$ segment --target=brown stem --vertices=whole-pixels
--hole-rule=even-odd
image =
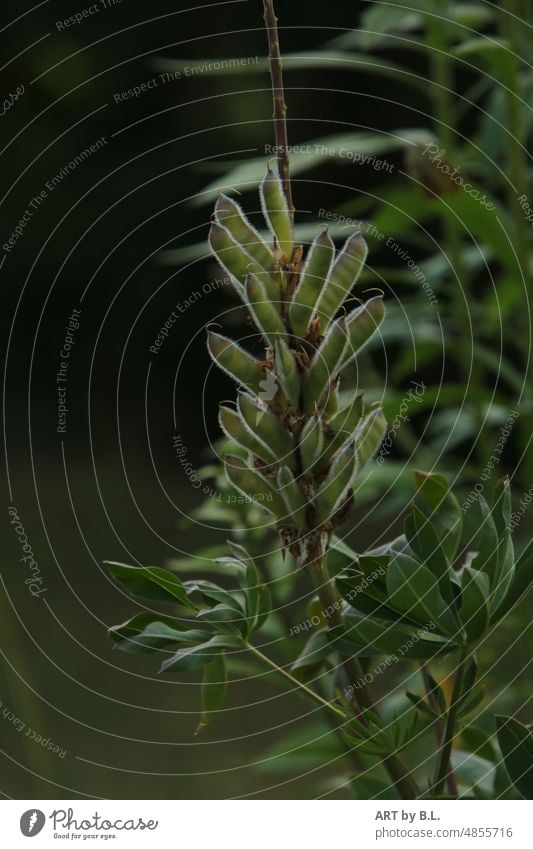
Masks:
[[[272,86],[274,111],[273,113],[278,167],[289,209],[294,216],[294,210],[290,178],[288,147],[288,138],[286,114],[287,110],[284,95],[282,64],[278,34],[277,19],[274,9],[273,0],[264,0],[264,18],[267,31],[269,48],[269,63]]]
[[[427,666],[425,663],[421,665],[421,671],[429,704],[435,713],[438,713],[440,709],[433,689]],[[451,768],[447,777],[448,792],[452,796],[458,797],[459,793],[454,772]],[[437,746],[440,746],[444,731],[443,724],[440,719],[435,719],[434,726]]]

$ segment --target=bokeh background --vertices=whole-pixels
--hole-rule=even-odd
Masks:
[[[132,603],[108,580],[104,559],[153,565],[179,561],[224,542],[226,530],[198,509],[201,499],[177,460],[173,439],[179,433],[194,470],[210,462],[218,435],[217,402],[232,396],[231,382],[211,368],[204,340],[205,324],[216,320],[232,333],[246,333],[246,319],[205,247],[215,187],[236,188],[247,211],[258,221],[256,184],[275,138],[260,0],[213,3],[184,8],[159,0],[147,6],[127,0],[85,5],[54,1],[2,10],[1,229],[0,265],[5,447],[2,457],[4,508],[0,606],[0,793],[13,798],[145,798],[310,797],[328,791],[342,771],[342,756],[320,753],[328,731],[310,708],[265,675],[235,668],[227,709],[204,737],[194,737],[199,700],[199,679],[158,676],[153,660],[112,653],[106,630],[132,613]],[[358,551],[400,528],[414,467],[437,468],[459,484],[465,499],[480,481],[488,490],[506,472],[513,479],[518,540],[528,538],[533,470],[529,365],[531,276],[530,163],[532,69],[526,58],[533,31],[530,4],[451,3],[416,0],[400,3],[277,2],[282,52],[288,55],[285,80],[291,145],[314,144],[294,157],[293,193],[300,223],[310,228],[329,210],[335,238],[349,233],[339,216],[361,221],[371,249],[364,287],[384,289],[390,318],[382,339],[360,360],[357,378],[373,400],[385,395],[390,422],[415,380],[427,387],[422,403],[412,405],[387,457],[360,492],[349,537]],[[484,646],[488,688],[500,708],[527,716],[530,607],[525,599]],[[58,376],[68,320],[74,309],[81,310],[68,364],[66,432],[58,433]],[[15,506],[42,576],[41,593],[32,598],[8,508]],[[308,590],[298,575],[285,602],[288,623],[301,619]],[[422,151],[430,145],[480,193],[474,199]],[[182,311],[156,354],[149,349],[178,303]],[[234,58],[247,60],[237,71],[205,64]],[[99,147],[74,168],[68,163],[100,139]],[[315,155],[314,141],[324,137],[334,153]],[[7,241],[28,209],[32,212],[12,246]],[[513,410],[519,415],[502,444],[502,429]],[[496,451],[497,462],[487,477],[486,464]],[[46,184],[63,173],[51,191]]]

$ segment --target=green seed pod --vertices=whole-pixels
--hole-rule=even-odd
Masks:
[[[227,229],[237,244],[241,246],[248,255],[262,268],[269,272],[274,270],[274,258],[270,250],[259,233],[247,219],[239,205],[231,198],[221,193],[218,198],[215,207],[215,215],[217,222]]]
[[[268,167],[267,173],[260,186],[260,195],[264,214],[281,252],[287,261],[291,261],[294,241],[292,220],[280,177]]]
[[[208,349],[216,364],[238,383],[246,387],[258,396],[261,391],[265,375],[257,360],[250,355],[235,342],[212,331],[208,331]]]
[[[270,512],[278,519],[284,519],[286,512],[284,503],[276,488],[256,470],[251,468],[243,459],[229,454],[225,461],[225,471],[230,483],[248,498]]]
[[[278,311],[268,296],[264,285],[261,279],[255,275],[251,274],[247,278],[245,286],[245,290],[248,306],[256,324],[268,344],[273,348],[277,338],[286,334],[286,329],[284,324]]]
[[[352,440],[338,452],[334,459],[327,476],[317,492],[315,498],[316,521],[319,526],[329,521],[342,504],[350,489],[357,470],[357,457]]]
[[[282,466],[278,471],[277,482],[279,492],[281,495],[285,504],[290,522],[300,529],[304,529],[306,525],[306,516],[307,502],[290,469],[286,466]]]
[[[363,398],[363,392],[357,393],[352,402],[334,415],[327,423],[333,432],[332,437],[325,447],[318,467],[323,468],[328,465],[334,455],[348,439],[354,438],[354,433],[359,422],[363,414],[364,407]]]
[[[266,405],[245,393],[240,393],[238,400],[238,409],[247,427],[257,438],[263,442],[274,455],[277,463],[283,463],[292,466],[294,462],[293,454],[294,450],[293,437]]]
[[[333,417],[328,421],[329,427],[336,433],[342,432],[347,434],[352,435],[363,414],[364,408],[363,392],[359,391],[354,397],[350,403],[345,406]]]
[[[284,394],[293,408],[297,410],[299,406],[301,383],[300,375],[296,363],[294,356],[283,338],[276,338],[274,347],[275,353],[275,371]]]
[[[382,408],[377,408],[369,413],[359,424],[354,434],[355,445],[360,469],[374,456],[380,446],[386,431],[387,423]]]
[[[335,315],[356,282],[363,267],[367,254],[367,245],[360,233],[356,231],[346,242],[341,252],[336,259],[330,272],[326,286],[318,303],[317,312],[320,318],[322,328],[326,328]]]
[[[211,250],[239,293],[243,294],[245,280],[250,271],[254,270],[255,264],[250,256],[235,242],[227,229],[214,221],[211,226],[208,240]]]
[[[303,386],[303,402],[305,415],[311,415],[319,408],[320,402],[327,388],[336,377],[341,364],[347,341],[347,330],[345,317],[341,317],[338,321],[332,324],[319,347],[313,356],[309,369],[304,377]]]
[[[309,250],[305,264],[300,276],[300,280],[289,309],[289,318],[293,334],[298,337],[305,338],[307,334],[308,325],[314,313],[315,307],[324,288],[332,263],[335,250],[334,244],[328,232],[326,227],[314,240]]]
[[[326,420],[337,413],[339,409],[339,402],[338,379],[335,383],[329,386],[325,400],[323,413]]]
[[[345,363],[352,359],[370,339],[379,327],[384,318],[385,312],[383,297],[380,295],[372,298],[362,305],[354,310],[347,316],[348,342],[343,359]]]
[[[239,412],[229,407],[221,405],[219,408],[219,423],[223,431],[227,437],[258,458],[266,464],[270,465],[276,461],[275,456],[268,447],[257,438],[246,426]]]
[[[324,432],[321,419],[316,416],[309,418],[301,432],[299,444],[300,455],[302,464],[302,470],[304,474],[310,472],[317,462],[320,460],[324,446]]]

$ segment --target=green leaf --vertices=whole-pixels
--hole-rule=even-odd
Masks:
[[[386,579],[388,594],[388,605],[392,607],[399,612],[417,620],[421,625],[426,626],[433,623],[439,632],[450,637],[457,637],[459,628],[452,607],[441,596],[435,576],[424,566],[405,554],[397,554],[390,564]]]
[[[406,519],[404,527],[406,538],[413,553],[430,571],[438,581],[439,590],[444,600],[451,604],[454,598],[450,580],[450,571],[447,559],[433,526],[419,509],[413,504],[411,515]]]
[[[461,540],[462,532],[462,512],[458,501],[449,488],[447,481],[442,475],[419,471],[415,471],[415,481],[419,497],[430,513],[429,517],[436,531],[447,558],[450,563],[454,560]]]
[[[495,749],[489,734],[475,726],[471,725],[461,730],[461,739],[463,744],[467,750],[492,763],[496,763],[497,757]]]
[[[190,609],[196,610],[196,606],[189,597],[184,586],[178,577],[170,571],[156,567],[142,567],[132,566],[112,561],[105,561],[113,578],[126,589],[129,594],[135,597],[150,601],[179,603]]]
[[[227,671],[224,651],[220,651],[204,667],[203,673],[202,694],[202,701],[203,709],[202,716],[195,733],[201,732],[212,720],[214,714],[222,708],[225,702],[227,687]]]
[[[304,682],[315,676],[318,672],[326,659],[332,653],[332,648],[328,640],[327,633],[327,629],[320,629],[311,634],[301,652],[291,667],[291,674],[299,680]]]
[[[496,716],[498,741],[502,752],[506,770],[515,787],[522,797],[529,800],[533,799],[533,734],[530,729],[514,718],[507,716]]]
[[[221,649],[226,648],[238,649],[242,647],[242,639],[228,635],[217,634],[208,641],[190,648],[179,650],[170,658],[163,663],[160,669],[161,672],[190,671],[199,669],[211,662]]]
[[[413,628],[409,630],[399,625],[391,627],[389,623],[371,619],[358,613],[352,609],[348,609],[344,616],[344,632],[333,628],[328,632],[328,636],[334,648],[343,654],[347,651],[362,657],[369,657],[379,654],[390,655],[401,659],[427,659],[454,649],[456,644],[438,639],[433,640],[426,638],[423,634],[431,634],[431,631],[425,632]]]
[[[237,610],[233,607],[221,603],[210,609],[204,610],[197,614],[197,620],[202,622],[208,622],[217,627],[218,630],[227,633],[240,635],[244,636],[248,631],[244,610]]]
[[[490,583],[487,574],[465,565],[462,575],[462,586],[460,616],[469,642],[475,641],[485,634],[488,629],[490,620]]]
[[[531,539],[521,554],[516,560],[514,576],[510,587],[504,600],[498,610],[498,618],[502,618],[519,601],[527,594],[531,587],[533,575],[533,539]]]
[[[176,635],[181,635],[190,627],[190,623],[183,623],[173,617],[165,617],[158,613],[146,612],[135,615],[124,623],[109,628],[108,633],[111,639],[120,650],[134,654],[142,654],[150,652],[152,645],[157,647],[165,645],[165,642],[176,642]],[[157,626],[156,631],[146,632],[153,626]]]
[[[208,603],[213,601],[218,604],[224,604],[240,614],[243,612],[242,603],[242,599],[239,594],[233,591],[224,589],[212,582],[201,579],[197,579],[183,583],[190,595],[195,591],[200,593],[204,601]]]

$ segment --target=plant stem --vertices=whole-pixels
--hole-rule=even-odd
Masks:
[[[288,136],[286,115],[287,109],[284,96],[283,75],[277,24],[278,20],[274,11],[273,0],[264,0],[264,18],[267,31],[269,48],[269,63],[272,86],[274,110],[273,114],[278,167],[290,212],[294,217],[294,207],[292,199],[292,192],[290,179],[288,145]]]
[[[449,709],[447,715],[446,723],[441,744],[439,760],[437,766],[435,780],[433,786],[433,795],[437,797],[441,794],[447,777],[450,771],[450,758],[452,750],[454,735],[458,709],[461,696],[467,656],[466,650],[463,650],[461,654],[455,680]]]
[[[316,702],[327,709],[337,717],[345,721],[346,719],[344,712],[323,698],[317,693],[295,678],[282,667],[278,666],[277,664],[251,644],[246,643],[246,648],[265,664],[289,681],[295,688],[299,689]]]
[[[321,603],[324,610],[328,610],[328,617],[332,626],[342,626],[343,622],[341,611],[341,603],[328,574],[324,559],[309,564],[308,570],[311,575]],[[414,779],[408,770],[402,759],[396,752],[383,758],[382,762],[401,798],[406,799],[416,799],[419,795],[419,789]],[[351,706],[355,714],[361,721],[365,722],[363,711],[373,706],[367,689],[362,687],[359,691],[358,698],[354,694],[350,698]],[[358,658],[354,655],[340,659],[349,681],[353,683],[359,680],[363,680],[364,674]]]
[[[421,664],[421,673],[423,678],[425,689],[429,704],[437,714],[439,711],[439,706],[433,690],[426,662]],[[447,779],[448,790],[451,796],[458,796],[458,789],[453,770],[450,768]],[[442,741],[443,730],[442,723],[440,719],[435,719],[434,726],[438,747]]]

